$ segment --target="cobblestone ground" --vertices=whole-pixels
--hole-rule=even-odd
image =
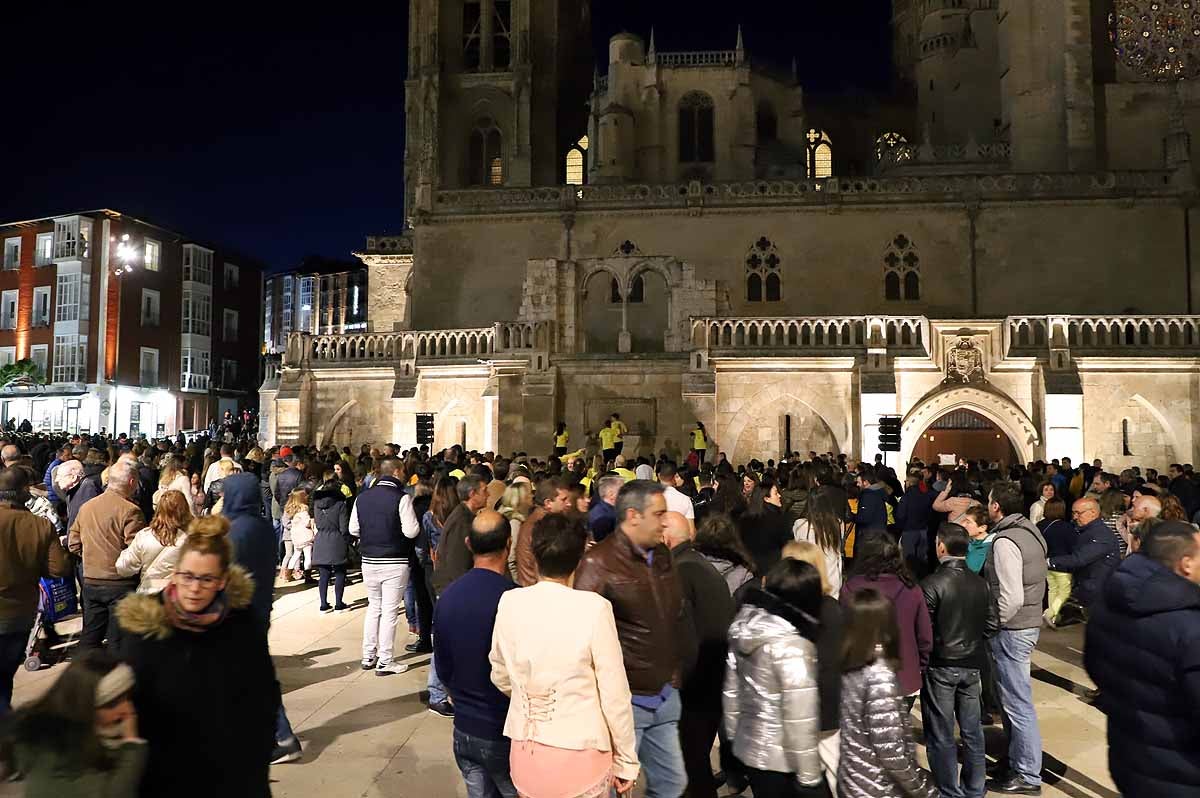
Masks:
[[[466,798],[451,750],[451,721],[429,713],[423,701],[430,656],[409,656],[409,672],[384,678],[359,669],[361,622],[366,601],[364,587],[356,581],[345,593],[351,612],[320,615],[316,589],[293,585],[278,588],[270,640],[288,713],[305,749],[302,761],[272,768],[273,794],[278,798]],[[1058,631],[1045,631],[1034,659],[1034,690],[1045,746],[1045,795],[1075,798],[1118,798],[1107,771],[1104,718],[1081,697],[1092,685],[1082,668],[1082,633],[1079,627]],[[34,673],[19,673],[14,703],[26,703],[50,687],[64,666],[59,665]],[[0,796],[21,796],[20,785],[0,785]],[[1000,739],[989,729],[989,752],[1001,750]],[[63,623],[62,631],[76,631],[77,620]]]

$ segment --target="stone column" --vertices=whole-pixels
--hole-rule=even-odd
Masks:
[[[896,381],[893,362],[888,356],[885,348],[870,347],[865,360],[858,367],[859,408],[857,430],[860,437],[857,445],[851,447],[851,453],[857,453],[860,460],[873,463],[875,455],[881,453],[878,448],[878,429],[880,416],[897,414],[897,400]],[[882,453],[890,466],[897,467],[900,453]],[[898,468],[896,473],[901,473],[904,469]],[[906,447],[902,440],[902,451]]]
[[[524,419],[521,449],[531,453],[545,453],[549,451],[558,414],[557,370],[553,367],[541,372],[527,372],[522,382],[523,412]]]

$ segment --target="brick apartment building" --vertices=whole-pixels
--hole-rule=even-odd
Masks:
[[[288,332],[304,332],[316,335],[341,334],[365,331],[367,315],[367,267],[360,263],[315,257],[305,258],[295,269],[271,274],[265,279],[262,312],[264,353],[276,355],[285,349]]]
[[[0,367],[28,357],[45,373],[45,385],[0,385],[0,421],[30,419],[36,430],[129,432],[151,436],[201,428],[225,411],[257,405],[261,332],[261,265],[160,226],[107,209],[0,224],[3,259],[0,271]]]

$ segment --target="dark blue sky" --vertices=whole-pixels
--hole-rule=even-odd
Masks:
[[[305,15],[298,4],[257,10],[248,2],[203,18],[170,19],[128,6],[90,6],[88,12],[7,11],[0,67],[6,87],[0,138],[0,222],[108,206],[178,229],[185,234],[234,246],[276,268],[290,266],[309,253],[345,258],[369,233],[398,231],[401,226],[404,81],[407,2],[379,5],[336,4],[337,14]],[[854,0],[842,4],[742,2],[740,19],[728,17],[728,3],[713,3],[711,14],[694,0],[597,0],[593,4],[595,51],[602,54],[609,35],[624,29],[645,35],[654,24],[659,50],[732,48],[740,20],[749,52],[786,67],[797,55],[802,83],[810,90],[830,91],[847,86],[883,89],[889,79],[888,0]]]

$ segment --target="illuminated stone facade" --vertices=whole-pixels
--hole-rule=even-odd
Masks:
[[[264,416],[276,440],[413,443],[415,413],[434,412],[438,445],[546,453],[555,421],[566,421],[577,445],[610,411],[632,420],[630,451],[680,451],[697,418],[733,460],[779,456],[787,433],[792,447],[873,456],[878,416],[900,414],[906,454],[930,424],[953,410],[972,409],[1008,435],[1018,457],[1099,456],[1112,465],[1196,460],[1200,441],[1200,264],[1192,249],[1196,179],[1187,130],[1200,121],[1200,88],[1153,83],[1118,64],[1099,17],[1103,3],[1069,0],[1035,1],[895,2],[898,76],[921,86],[904,114],[882,105],[875,124],[842,124],[806,101],[801,82],[757,66],[740,34],[729,51],[666,53],[628,33],[613,38],[604,71],[579,61],[589,15],[582,0],[483,1],[478,12],[494,21],[487,30],[458,3],[413,0],[414,39],[409,48],[406,234],[372,238],[360,257],[371,268],[368,333],[352,336],[297,337],[263,391]],[[586,134],[586,184],[565,186],[567,156]],[[493,42],[478,53],[468,26]]]

